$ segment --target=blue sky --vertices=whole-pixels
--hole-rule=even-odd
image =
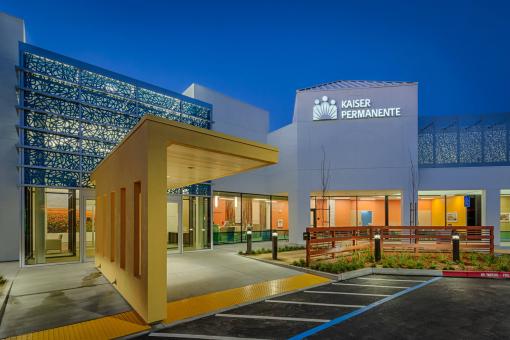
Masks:
[[[271,111],[271,130],[290,123],[296,89],[339,79],[400,80],[419,82],[419,109],[421,115],[453,115],[510,112],[509,94],[510,62],[510,26],[508,22],[510,2],[480,1],[265,1],[136,1],[78,0],[68,1],[0,0],[0,10],[25,19],[28,42],[180,93],[193,81]]]

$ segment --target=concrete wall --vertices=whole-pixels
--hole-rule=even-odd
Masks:
[[[0,160],[0,187],[2,188],[0,198],[0,261],[18,260],[19,256],[21,228],[21,212],[20,191],[17,185],[19,181],[17,172],[18,154],[15,146],[18,141],[18,135],[15,126],[18,122],[15,106],[17,103],[15,87],[17,83],[15,68],[19,61],[18,42],[25,41],[24,21],[0,12]]]
[[[197,84],[191,84],[182,94],[212,104],[213,108],[213,122],[212,130],[221,132],[256,141],[266,143],[267,141],[269,129],[269,112],[225,95],[201,85]],[[232,191],[239,192],[269,194],[270,189],[267,179],[267,169],[254,170],[247,174],[242,174],[213,181],[213,190],[218,191]]]
[[[406,84],[399,86],[297,92],[292,129],[275,132],[270,139],[271,144],[279,146],[283,160],[285,154],[295,152],[296,156],[287,163],[282,163],[271,169],[276,175],[270,180],[274,183],[285,183],[289,196],[289,217],[291,229],[290,236],[292,242],[302,242],[302,233],[310,222],[310,208],[309,197],[311,192],[321,191],[321,171],[322,147],[324,147],[327,161],[330,165],[330,180],[327,191],[374,190],[401,191],[402,195],[402,223],[409,224],[408,208],[411,197],[411,163],[417,168],[417,126],[418,122],[417,97],[417,84]],[[314,121],[312,115],[315,100],[325,96],[336,101],[339,112],[341,100],[370,98],[374,108],[401,107],[401,116],[397,117],[356,119],[352,120],[338,119],[334,120]],[[294,145],[286,140],[292,133],[296,135]]]
[[[398,191],[402,193],[402,223],[409,224],[408,208],[411,197],[411,162],[417,170],[418,93],[417,84],[405,84],[398,86],[297,92],[296,96],[293,123],[263,136],[264,131],[267,131],[267,112],[249,106],[198,85],[193,85],[184,92],[187,95],[213,104],[214,129],[236,135],[262,140],[278,147],[280,152],[280,159],[277,165],[245,174],[214,181],[213,190],[219,190],[266,194],[289,194],[289,221],[291,242],[302,243],[302,233],[309,224],[310,216],[310,192],[321,191],[321,171],[322,145],[326,151],[326,157],[331,166],[329,191],[363,190],[377,190]],[[371,99],[374,108],[401,107],[401,116],[396,117],[344,120],[312,121],[312,114],[315,100],[324,96],[336,100],[339,110],[342,99]]]
[[[213,130],[234,135],[240,137],[263,143],[267,143],[267,135],[269,131],[269,112],[265,110],[243,102],[198,84],[191,84],[182,94],[212,104],[213,108]]]

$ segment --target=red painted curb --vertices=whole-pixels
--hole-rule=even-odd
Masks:
[[[510,279],[510,272],[488,271],[443,271],[442,274],[445,277],[459,277],[480,278],[504,279]]]

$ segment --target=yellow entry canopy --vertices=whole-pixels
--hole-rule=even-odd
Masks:
[[[166,265],[167,219],[166,210],[167,190],[181,187],[223,177],[274,164],[278,162],[278,151],[275,147],[153,116],[147,114],[125,138],[91,173],[96,186],[96,245],[95,262],[102,272],[146,322],[155,322],[166,318]]]

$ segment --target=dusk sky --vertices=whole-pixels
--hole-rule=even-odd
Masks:
[[[320,83],[343,79],[419,81],[419,115],[453,115],[509,112],[510,48],[510,1],[268,1],[78,1],[0,0],[0,10],[24,19],[27,31],[27,42],[128,76],[180,92],[193,82],[201,84],[271,112],[271,130],[291,122],[296,89]]]

